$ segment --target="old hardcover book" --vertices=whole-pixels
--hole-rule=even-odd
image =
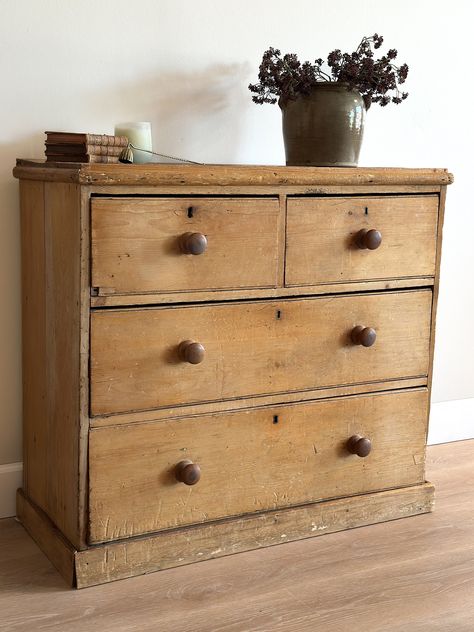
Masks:
[[[48,144],[91,144],[96,145],[123,146],[128,145],[128,138],[125,136],[118,136],[102,134],[75,133],[65,132],[46,131],[47,141]]]
[[[62,162],[85,163],[106,163],[110,164],[119,162],[119,156],[84,154],[71,155],[69,154],[55,154],[53,155],[47,155],[46,158],[47,162]]]
[[[84,143],[80,144],[53,144],[46,142],[45,145],[45,152],[46,156],[61,155],[84,155],[88,154],[92,155],[115,156],[120,156],[125,146],[100,145]]]

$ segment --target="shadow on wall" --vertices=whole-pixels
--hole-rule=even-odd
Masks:
[[[2,310],[0,318],[0,381],[2,385],[0,400],[2,414],[0,420],[0,464],[21,461],[21,308],[20,297],[21,279],[20,256],[20,227],[18,181],[13,178],[12,171],[17,156],[33,156],[43,153],[37,149],[43,141],[43,135],[39,133],[20,138],[13,143],[0,143],[0,286],[3,298]]]
[[[249,63],[225,65],[213,65],[204,70],[193,72],[171,72],[153,76],[147,80],[142,78],[139,83],[123,85],[116,90],[115,95],[102,95],[101,107],[118,113],[122,118],[112,122],[151,120],[153,129],[153,146],[156,151],[202,162],[235,162],[242,142],[245,113],[250,102],[246,86],[250,80],[252,69]],[[110,107],[110,98],[117,100],[117,106]]]

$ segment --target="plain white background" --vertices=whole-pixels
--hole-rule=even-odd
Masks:
[[[16,157],[42,157],[45,129],[111,133],[116,122],[148,120],[152,122],[156,150],[205,162],[284,164],[279,107],[253,105],[246,85],[255,79],[262,52],[271,45],[306,59],[324,56],[335,47],[352,51],[364,34],[382,33],[388,47],[398,48],[400,62],[409,62],[408,100],[400,106],[373,107],[368,115],[360,166],[448,167],[455,175],[455,183],[448,192],[433,392],[434,401],[464,400],[461,436],[474,436],[473,312],[474,226],[472,173],[474,144],[473,37],[474,14],[470,0],[455,0],[448,4],[439,0],[357,0],[248,0],[143,0],[133,3],[127,0],[0,0],[0,62],[2,83],[0,165],[0,271],[2,306],[0,313],[0,464],[21,462],[20,248],[19,244],[18,185],[10,174]],[[453,408],[446,408],[440,421],[446,439],[459,437],[450,427]]]

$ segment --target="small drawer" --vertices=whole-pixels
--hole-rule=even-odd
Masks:
[[[92,429],[90,433],[90,543],[112,540],[184,525],[337,497],[420,483],[424,480],[424,452],[427,418],[427,390],[423,389],[352,397],[155,422],[124,425]]]
[[[434,195],[418,196],[309,198],[292,198],[288,200],[287,215],[287,245],[285,285],[292,286],[354,281],[378,280],[411,277],[435,276],[436,242],[438,215],[438,197]]]
[[[133,309],[94,311],[91,316],[91,415],[97,415],[267,394],[272,394],[348,384],[427,375],[428,368],[432,290],[343,295],[300,299],[253,301],[230,304],[213,304]]]
[[[280,209],[278,200],[269,198],[141,198],[119,199],[97,198],[92,200],[92,285],[99,295],[222,289],[276,287],[278,276]]]

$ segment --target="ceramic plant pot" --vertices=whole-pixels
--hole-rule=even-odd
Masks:
[[[366,110],[362,96],[358,91],[348,89],[347,85],[343,83],[322,82],[313,88],[311,94],[279,105],[282,111],[283,133],[287,165],[305,166],[357,167],[362,140]]]

